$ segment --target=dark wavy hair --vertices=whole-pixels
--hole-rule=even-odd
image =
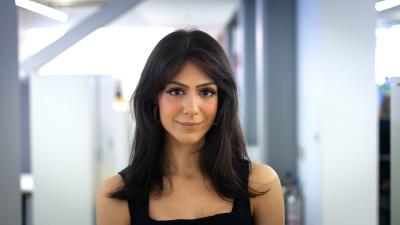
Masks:
[[[240,179],[239,164],[245,160],[249,160],[246,150],[244,137],[240,125],[238,115],[238,97],[237,88],[229,61],[223,49],[216,40],[204,32],[197,30],[177,30],[164,37],[156,46],[149,57],[144,68],[139,82],[131,100],[136,125],[129,165],[126,170],[125,184],[118,190],[110,194],[111,198],[126,199],[138,199],[147,197],[150,191],[156,191],[159,195],[163,190],[163,177],[167,177],[165,154],[162,145],[165,131],[160,122],[154,114],[157,96],[161,93],[167,84],[179,71],[184,63],[189,60],[201,68],[216,84],[218,88],[218,108],[215,123],[206,134],[204,146],[199,150],[199,164],[203,176],[210,180],[215,190],[222,198],[227,199],[242,197],[253,197],[261,193],[251,189]]]

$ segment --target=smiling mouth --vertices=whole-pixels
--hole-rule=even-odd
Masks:
[[[179,125],[181,125],[183,128],[190,129],[198,128],[203,122],[196,122],[198,123],[192,122],[181,122],[177,121]]]

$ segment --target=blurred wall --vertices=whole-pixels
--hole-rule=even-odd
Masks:
[[[296,102],[295,52],[295,0],[255,0],[255,47],[256,61],[255,76],[257,127],[257,144],[260,150],[262,160],[274,168],[283,180],[286,173],[296,173],[296,140]]]
[[[392,225],[400,224],[400,214],[395,212],[399,212],[400,206],[400,139],[397,137],[400,137],[400,76],[395,78],[391,78],[392,83],[393,83],[391,91],[391,113],[390,117],[391,123],[391,145],[390,149],[391,153],[391,188],[390,186],[391,192],[391,208],[392,212],[390,220]]]
[[[17,44],[18,40],[17,33],[17,18],[16,7],[13,1],[1,1],[0,4],[0,61],[0,200],[0,221],[1,225],[17,225],[21,223],[21,201],[19,184],[20,164],[20,145],[21,141],[20,116],[20,102],[18,70]]]
[[[305,225],[352,225],[356,224],[373,225],[378,224],[377,215],[378,206],[377,197],[378,190],[377,157],[377,89],[374,81],[375,19],[374,1],[354,0],[298,0],[297,20],[298,110],[299,173],[301,178],[305,202]]]
[[[46,76],[32,75],[30,79],[31,128],[32,172],[35,179],[35,187],[33,197],[33,225],[65,224],[84,225],[94,224],[94,210],[95,194],[101,180],[116,173],[114,164],[114,112],[112,106],[114,98],[114,82],[110,76],[83,76]]]

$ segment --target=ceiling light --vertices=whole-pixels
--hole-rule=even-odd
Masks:
[[[68,15],[64,12],[55,9],[39,3],[33,1],[27,0],[15,0],[15,4],[20,7],[37,13],[53,19],[62,22],[64,22],[68,20]]]
[[[388,10],[386,9],[392,8],[396,6],[400,5],[400,0],[386,0],[378,2],[375,5],[375,9],[380,12],[381,11]]]

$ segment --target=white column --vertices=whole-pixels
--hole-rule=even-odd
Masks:
[[[298,0],[297,34],[298,58],[298,142],[300,151],[299,168],[305,202],[305,225],[352,225],[356,224],[371,225],[378,225],[378,160],[377,137],[377,89],[374,81],[375,17],[374,1],[356,0]]]
[[[30,77],[31,125],[31,132],[32,172],[35,183],[33,194],[33,225],[67,225],[71,224],[78,225],[94,225],[94,213],[95,193],[98,188],[98,184],[105,174],[108,176],[117,173],[113,167],[114,157],[114,112],[112,108],[114,93],[114,87],[111,77],[105,76],[40,76],[36,75]]]

